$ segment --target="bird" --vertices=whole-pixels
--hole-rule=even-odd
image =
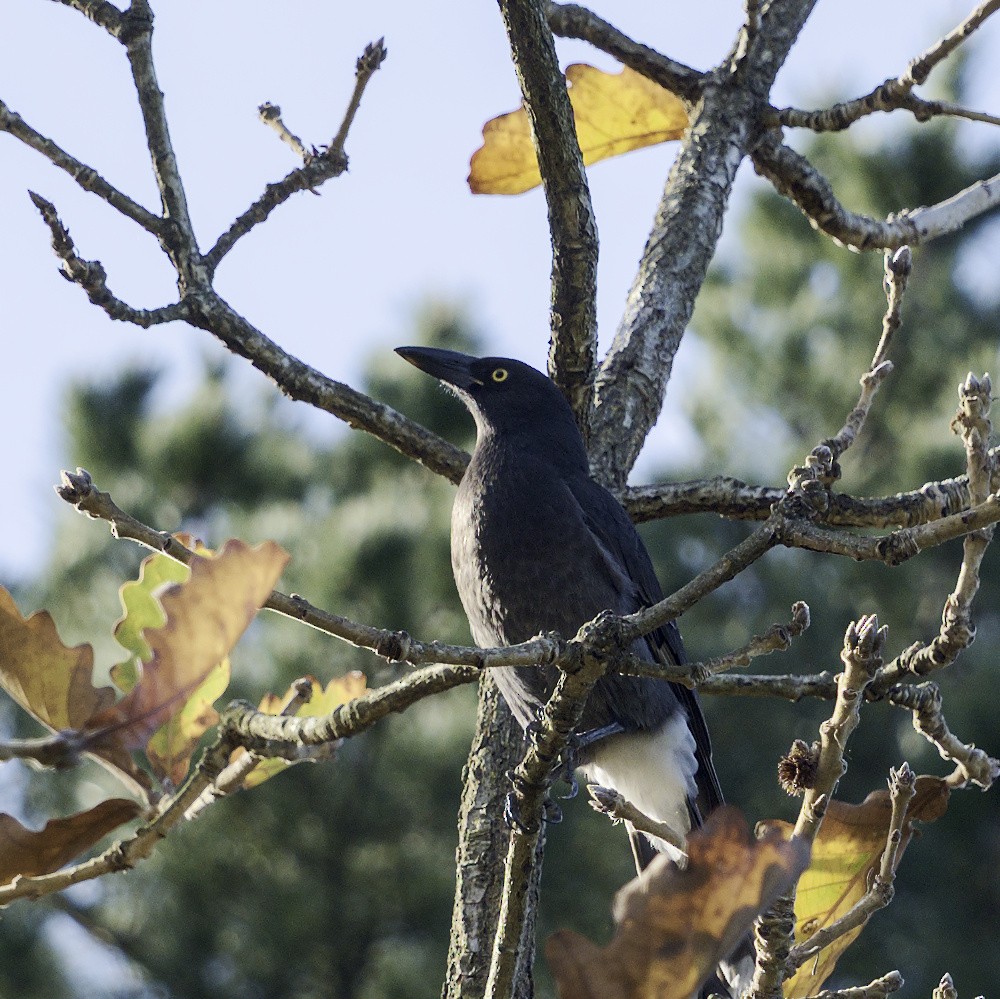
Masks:
[[[452,505],[451,558],[455,583],[475,641],[481,648],[517,644],[549,631],[568,638],[604,611],[626,615],[656,603],[664,597],[646,547],[620,501],[591,477],[585,443],[568,402],[549,376],[518,360],[501,357],[476,357],[441,348],[405,346],[395,353],[451,390],[468,408],[477,426],[476,444]],[[696,691],[664,679],[614,674],[599,678],[585,705],[575,741],[575,763],[588,781],[615,790],[647,816],[664,823],[682,838],[723,802],[708,730]],[[550,667],[501,667],[490,671],[521,729],[530,730],[555,685],[559,671]],[[679,665],[688,661],[678,627],[673,620],[633,642],[630,651],[648,662]],[[676,847],[629,827],[629,834],[638,873],[661,851],[679,860]]]

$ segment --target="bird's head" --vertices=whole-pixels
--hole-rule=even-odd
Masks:
[[[516,437],[530,439],[548,450],[556,449],[564,459],[569,457],[586,467],[585,448],[570,407],[557,387],[547,376],[521,361],[499,357],[479,358],[444,349],[408,346],[396,348],[396,353],[421,370],[439,380],[462,400],[475,418],[480,440],[493,432],[507,438]]]

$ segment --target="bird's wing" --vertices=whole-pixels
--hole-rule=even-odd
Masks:
[[[618,564],[619,571],[631,579],[636,588],[637,609],[655,604],[664,597],[645,545],[623,507],[608,491],[588,477],[578,476],[566,482],[580,506],[587,527],[603,548]],[[692,734],[695,738],[698,767],[696,778],[699,791],[697,806],[705,816],[724,801],[712,758],[710,737],[696,690],[671,682],[671,687],[686,712]],[[674,664],[682,664],[688,661],[679,629],[673,620],[647,635],[647,643],[654,658]],[[701,817],[696,814],[691,817],[699,826]]]

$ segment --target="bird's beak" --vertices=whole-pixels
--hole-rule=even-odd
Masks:
[[[453,351],[435,348],[406,346],[396,348],[395,352],[407,361],[426,373],[457,388],[466,390],[475,385],[483,385],[482,381],[472,375],[471,366],[477,359],[468,355]]]

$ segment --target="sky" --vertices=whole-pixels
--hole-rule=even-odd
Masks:
[[[369,0],[365,4],[202,0],[155,0],[157,70],[198,236],[204,249],[272,182],[297,165],[293,153],[257,120],[256,107],[266,100],[281,105],[287,125],[309,144],[324,145],[337,130],[352,87],[355,60],[369,41],[384,35],[390,56],[370,85],[347,142],[351,170],[313,194],[299,194],[239,244],[218,270],[217,289],[234,307],[285,349],[334,378],[356,384],[366,359],[408,340],[413,307],[430,295],[467,306],[492,353],[514,355],[543,368],[547,349],[550,252],[541,191],[511,199],[472,196],[464,181],[485,120],[518,106],[519,96],[497,7],[485,1],[425,6],[399,0]],[[182,400],[206,357],[221,358],[223,350],[208,334],[176,323],[145,330],[112,321],[58,274],[47,231],[27,197],[29,187],[55,203],[85,259],[100,259],[114,293],[137,307],[155,307],[175,300],[172,272],[152,239],[31,150],[0,133],[0,423],[0,459],[7,474],[0,495],[0,584],[40,569],[60,518],[76,516],[51,490],[61,468],[75,465],[64,445],[60,401],[72,380],[108,375],[128,364],[162,367],[164,406]],[[122,46],[70,8],[48,0],[4,0],[4,30],[0,35],[0,100],[150,209],[159,209]],[[776,84],[774,102],[808,107],[867,92],[965,17],[970,5],[949,0],[840,0],[819,5]],[[602,348],[613,335],[676,145],[671,143],[598,165],[589,171],[601,242],[598,312]],[[593,7],[634,37],[698,68],[709,68],[726,53],[741,21],[737,0],[705,0],[699,5],[604,0]],[[1000,24],[989,23],[977,41],[972,103],[1000,112],[1000,85],[987,69],[1000,51]],[[667,415],[649,440],[640,473],[685,449],[684,435]],[[614,69],[614,62],[580,43],[558,42],[560,59]],[[341,433],[336,420],[298,406],[310,434]],[[241,391],[264,392],[264,378],[239,361]],[[996,145],[998,133],[983,124],[966,130],[967,142]],[[744,164],[735,197],[737,208],[758,181]],[[697,348],[685,343],[674,374],[677,385]],[[886,125],[884,118],[862,130],[871,142]]]

